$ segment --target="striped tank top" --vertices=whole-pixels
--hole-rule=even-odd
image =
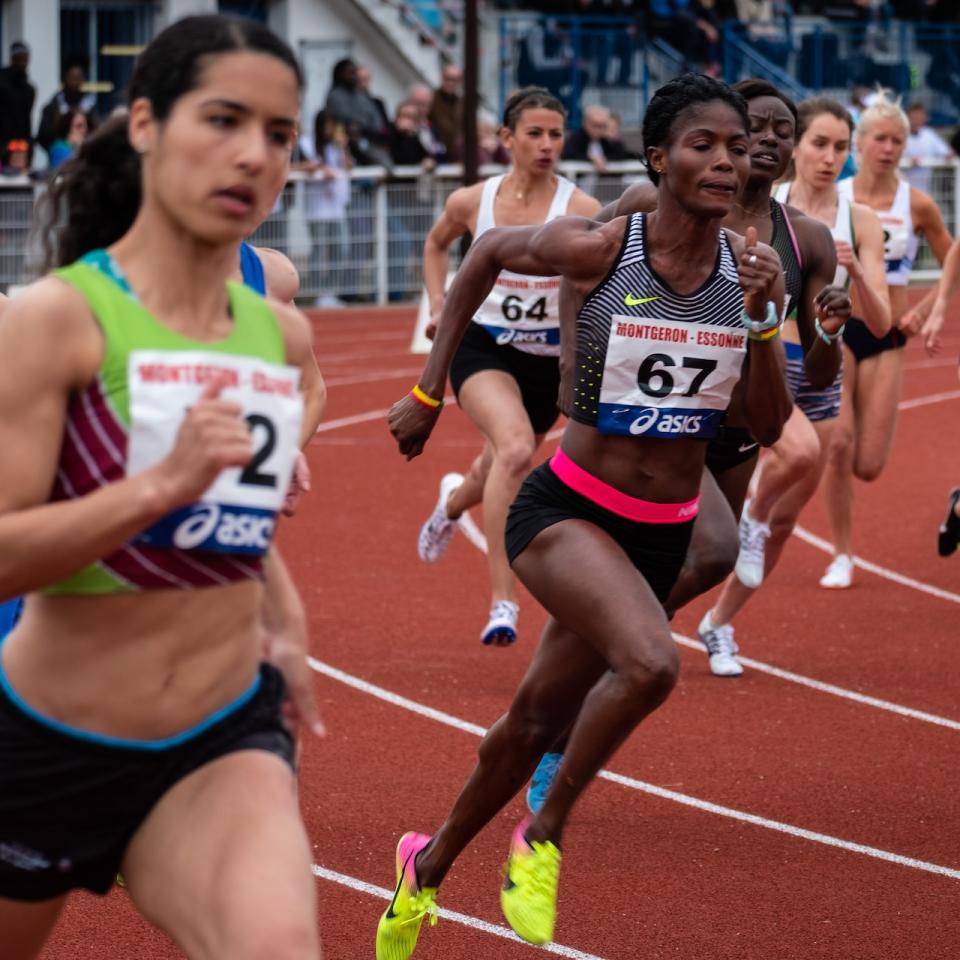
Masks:
[[[227,282],[233,326],[227,337],[214,343],[189,340],[159,322],[140,304],[107,251],[100,250],[53,274],[82,293],[103,333],[105,346],[101,368],[93,382],[70,398],[51,501],[76,499],[140,471],[161,459],[174,440],[182,416],[175,413],[188,407],[212,376],[227,378],[223,397],[242,403],[256,453],[246,470],[225,470],[198,503],[177,509],[115,552],[43,591],[48,594],[97,594],[154,589],[191,589],[228,584],[262,576],[262,557],[269,546],[277,513],[292,472],[302,411],[297,371],[285,366],[285,342],[277,320],[265,301],[245,285]],[[261,405],[261,413],[249,413],[250,403]],[[252,498],[242,491],[246,485],[253,490]]]
[[[784,315],[785,319],[796,320],[803,289],[803,265],[799,245],[785,206],[771,197],[770,206],[773,229],[770,245],[778,254],[783,268],[785,287],[785,304]]]
[[[742,325],[743,296],[727,232],[721,229],[716,266],[700,289],[688,295],[677,294],[650,266],[645,243],[646,214],[634,214],[629,218],[621,251],[607,278],[592,291],[579,312],[577,324],[576,373],[572,418],[595,427],[602,433],[670,439],[682,437],[707,440],[714,436],[723,420],[733,390],[740,377],[747,348],[746,331]]]

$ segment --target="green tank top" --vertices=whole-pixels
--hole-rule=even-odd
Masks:
[[[216,342],[202,342],[185,337],[159,322],[138,300],[108,253],[99,249],[71,266],[55,271],[54,275],[82,293],[104,335],[104,358],[94,382],[70,398],[55,483],[50,500],[76,499],[127,476],[131,415],[131,382],[176,380],[195,385],[232,367],[243,368],[245,361],[235,358],[253,358],[271,365],[255,376],[271,384],[272,371],[285,371],[285,342],[277,320],[265,299],[237,282],[226,283],[233,324],[228,336]],[[210,504],[180,508],[159,524],[168,531],[142,534],[114,553],[44,590],[49,594],[94,594],[147,589],[193,588],[221,585],[261,576],[261,558],[267,548],[276,511],[255,509],[252,514],[230,514],[233,524],[229,536],[210,522]],[[206,524],[219,538],[199,537]],[[289,478],[261,471],[285,486]],[[130,364],[133,353],[145,360]]]

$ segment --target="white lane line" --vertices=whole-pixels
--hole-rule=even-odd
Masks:
[[[458,912],[440,908],[438,911],[439,917],[503,939],[512,941],[528,947],[533,946],[521,939],[510,928],[492,923]],[[330,881],[388,902],[392,900],[394,891],[383,888],[315,864],[311,866],[313,874],[319,878]],[[536,949],[573,960],[603,960],[600,957],[556,943],[550,943]]]
[[[960,391],[950,391],[921,397],[899,402],[898,410],[907,410],[956,399],[960,399]]]
[[[903,575],[868,561],[855,555],[853,559],[854,565],[879,576],[899,584],[941,599],[960,604],[960,595]],[[795,536],[818,549],[828,554],[833,554],[833,547],[830,542],[814,534],[798,524],[792,532]]]
[[[900,715],[956,730],[960,730],[959,722],[866,695],[784,670],[768,664],[739,655],[741,662],[759,671],[817,690]],[[476,526],[469,513],[464,513],[458,522],[458,526],[470,542],[482,552],[487,553],[487,544],[485,536]],[[682,645],[700,651],[704,649],[699,641],[673,632],[674,640]],[[860,560],[859,565],[871,570],[875,566]],[[798,534],[802,539],[807,536],[820,540],[799,527],[804,532]],[[826,541],[820,541],[821,548],[830,551]],[[913,581],[904,585],[913,586],[919,582]],[[919,584],[930,590],[938,589]],[[899,582],[903,582],[908,578],[901,578]],[[892,577],[900,576],[891,572]]]
[[[866,695],[775,667],[769,664],[746,657],[738,653],[737,658],[740,662],[756,670],[796,684],[909,718],[960,731],[960,722]],[[699,641],[673,632],[673,639],[679,644],[704,653],[704,647]]]
[[[320,334],[316,337],[319,347],[334,343],[341,343],[355,345],[361,340],[364,344],[374,341],[404,341],[409,337],[408,333],[401,331],[394,332],[374,333],[359,333],[330,335]]]
[[[332,362],[337,363],[351,361],[381,361],[385,358],[394,357],[409,361],[411,355],[406,351],[399,351],[386,350],[374,352],[350,352],[325,354],[321,352],[316,355],[322,370],[326,363]],[[362,339],[362,334],[358,338]]]
[[[598,776],[619,785],[688,806],[699,810],[835,848],[906,867],[954,879],[960,879],[960,870],[890,852],[740,811],[605,770],[601,770]],[[485,728],[424,705],[360,679],[309,656],[308,663],[317,672],[391,704],[458,730],[481,737],[486,733]]]
[[[315,433],[322,433],[342,428],[348,426],[380,419],[386,420],[389,413],[389,409],[374,410],[324,422],[317,427]],[[444,403],[450,403],[455,402],[455,396],[444,397]]]
[[[905,371],[917,370],[946,367],[957,367],[957,361],[952,358],[944,358],[942,359],[933,359],[907,363],[903,366]]]

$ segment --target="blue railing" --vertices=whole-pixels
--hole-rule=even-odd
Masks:
[[[743,28],[739,23],[727,22],[724,32],[723,57],[724,78],[730,84],[749,78],[763,79],[776,86],[798,102],[810,95],[810,90],[802,84],[780,64],[785,63],[786,41],[781,43],[768,39],[762,49],[748,42]]]

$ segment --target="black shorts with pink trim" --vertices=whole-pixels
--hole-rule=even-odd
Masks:
[[[506,549],[511,565],[540,532],[559,522],[571,519],[582,520],[596,525],[614,539],[647,582],[661,603],[665,601],[673,587],[685,559],[692,534],[693,518],[676,522],[639,522],[612,512],[570,487],[557,476],[549,463],[544,463],[535,469],[524,482],[509,512],[506,529]]]

